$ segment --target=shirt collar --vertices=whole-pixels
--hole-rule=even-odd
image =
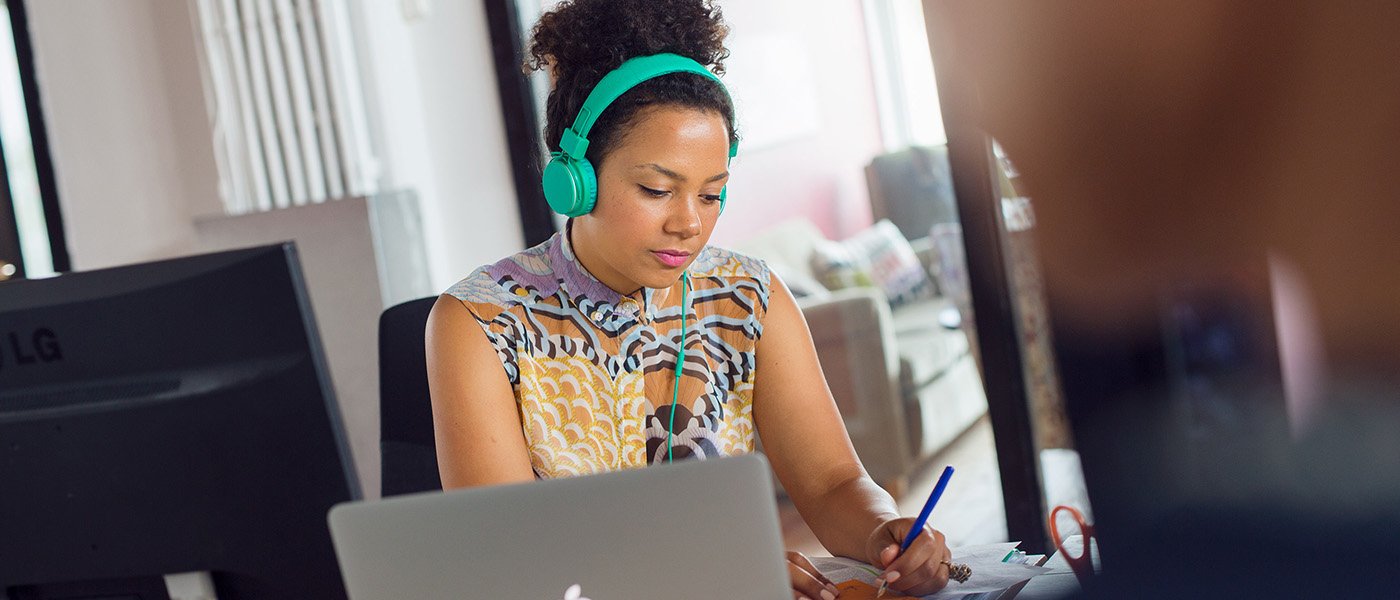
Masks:
[[[569,233],[573,224],[570,219],[563,231],[557,232],[550,251],[552,264],[556,265],[556,274],[562,289],[577,306],[606,305],[603,307],[613,307],[621,302],[623,295],[604,284],[590,273],[578,260],[573,250]]]

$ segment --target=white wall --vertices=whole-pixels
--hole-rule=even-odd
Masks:
[[[805,55],[799,58],[812,68],[819,124],[815,132],[750,151],[741,143],[732,168],[728,206],[713,236],[713,242],[722,245],[738,241],[772,224],[798,216],[812,221],[829,237],[839,239],[871,225],[872,217],[863,169],[873,157],[883,151],[861,0],[824,0],[819,11],[815,4],[798,0],[720,1],[730,31],[730,40],[737,42],[764,36],[793,37]],[[798,57],[784,58],[741,56],[736,54],[728,61],[777,60],[790,63]],[[742,136],[747,125],[741,108],[738,125]]]
[[[194,249],[193,216],[220,211],[216,172],[188,4],[169,0],[48,0],[27,3],[37,72],[66,234],[75,269],[83,270],[186,254]]]
[[[70,248],[76,268],[86,269],[183,254],[194,250],[192,217],[220,212],[216,191],[217,178],[188,3],[174,0],[43,0],[30,6],[36,61]],[[369,102],[379,119],[373,125],[380,143],[387,187],[416,189],[424,217],[424,240],[435,288],[443,289],[473,269],[523,247],[490,50],[490,39],[481,0],[432,2],[428,16],[407,21],[397,1],[354,2]],[[859,0],[842,0],[817,13],[792,0],[766,3],[722,2],[734,36],[796,35],[816,70],[821,128],[816,134],[740,155],[734,167],[733,202],[715,235],[717,244],[741,239],[762,225],[793,216],[808,217],[833,238],[854,232],[871,221],[862,168],[880,149],[875,103]]]
[[[29,9],[39,81],[70,249],[76,269],[90,269],[185,254],[195,251],[193,218],[222,212],[217,195],[217,176],[188,1],[171,0],[47,0],[31,3]],[[376,124],[387,188],[412,188],[418,193],[424,217],[425,242],[435,288],[445,288],[477,266],[523,248],[495,83],[484,10],[480,0],[433,3],[428,17],[408,22],[399,11],[400,2],[380,1],[354,2],[370,104],[382,117]]]
[[[385,148],[384,159],[390,186],[407,186],[417,189],[424,218],[425,239],[435,288],[445,289],[477,267],[524,248],[496,85],[484,6],[481,0],[432,2],[429,15],[413,20],[405,19],[398,2],[362,2],[358,6],[370,100],[381,120],[373,126]]]
[[[217,193],[218,177],[189,2],[176,0],[45,0],[29,4],[36,65],[68,241],[75,269],[84,270],[190,254],[201,250],[195,220],[223,213]],[[432,15],[408,23],[398,11],[398,1],[354,2],[369,104],[380,116],[375,124],[386,188],[410,188],[418,193],[434,289],[444,289],[476,267],[523,248],[496,89],[483,5],[478,1],[436,3]],[[377,495],[377,387],[365,373],[340,373],[338,389],[362,481]],[[356,359],[355,368],[374,367],[374,309],[346,324],[325,310],[320,323],[323,340],[355,346],[357,350],[337,349]],[[308,280],[351,286],[332,269],[308,274]],[[345,248],[361,248],[370,242],[367,228],[362,240],[344,239]],[[373,260],[346,260],[345,265],[362,265],[373,273]],[[257,217],[278,218],[278,212]]]

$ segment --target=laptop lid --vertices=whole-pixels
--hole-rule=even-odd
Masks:
[[[350,597],[354,600],[401,599],[437,599],[624,600],[663,597],[678,600],[724,598],[780,598],[790,596],[773,488],[766,460],[753,454],[521,484],[430,493],[337,505],[329,514],[332,537]]]

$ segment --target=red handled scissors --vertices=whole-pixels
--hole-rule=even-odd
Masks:
[[[1055,541],[1057,550],[1070,566],[1082,585],[1087,583],[1094,573],[1091,551],[1091,543],[1095,537],[1093,526],[1087,523],[1082,513],[1074,507],[1063,505],[1058,505],[1050,512],[1050,530]],[[1082,551],[1079,556],[1071,556],[1062,543],[1066,536],[1061,536],[1058,528],[1056,516],[1062,510],[1067,511],[1076,523],[1082,535],[1083,542]]]

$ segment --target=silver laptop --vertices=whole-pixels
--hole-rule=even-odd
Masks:
[[[520,599],[524,600],[763,599],[791,598],[768,463],[759,454],[679,463],[573,478],[346,503],[334,507],[329,516],[333,542],[351,600]]]

